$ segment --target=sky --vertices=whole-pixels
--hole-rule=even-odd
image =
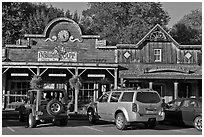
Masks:
[[[189,13],[193,10],[197,9],[201,9],[202,7],[202,3],[200,2],[161,2],[165,11],[167,11],[171,18],[167,26],[169,28],[173,26],[176,23],[185,15]],[[48,5],[50,5],[50,4],[57,8],[64,9],[65,12],[68,8],[71,12],[74,12],[76,9],[78,13],[80,13],[84,10],[88,8],[87,3],[82,1],[80,2],[44,2]]]

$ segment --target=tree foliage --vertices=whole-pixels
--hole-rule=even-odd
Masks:
[[[164,11],[161,4],[160,3],[150,2],[98,2],[96,3],[92,2],[94,3],[89,3],[90,8],[84,11],[83,10],[82,16],[83,15],[82,21],[83,31],[85,34],[97,34],[101,36],[102,38],[107,40],[110,44],[114,45],[118,43],[135,43],[139,41],[154,25],[159,24],[163,26],[167,24],[170,18],[168,14]]]
[[[51,5],[49,6],[45,4],[41,3],[18,2],[17,2],[3,2],[2,5],[2,38],[3,44],[1,45],[8,44],[14,44],[19,38],[23,38],[24,34],[42,34],[47,24],[52,20],[58,17],[67,17],[73,19],[73,18],[78,20],[79,22],[80,18],[76,16],[78,15],[76,10],[75,14],[71,14],[69,10],[65,12],[61,9],[56,8]]]
[[[202,43],[202,11],[200,10],[194,10],[190,13],[186,15],[181,19],[172,27],[171,32],[170,32],[172,36],[178,43],[182,44],[197,45],[195,44],[201,45]]]

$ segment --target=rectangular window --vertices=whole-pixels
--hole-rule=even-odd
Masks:
[[[146,92],[142,91],[144,92],[138,92],[137,95],[136,100],[143,103],[156,103],[160,102],[160,98],[158,94],[155,92]]]
[[[154,61],[157,62],[161,62],[161,49],[154,49]]]
[[[133,98],[134,92],[124,92],[122,98],[121,97],[121,102],[132,102],[133,100]]]

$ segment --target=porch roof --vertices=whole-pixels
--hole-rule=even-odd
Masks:
[[[83,68],[92,68],[90,67],[95,68],[117,68],[119,67],[117,63],[90,63],[74,62],[2,62],[2,68],[21,68],[25,67],[34,68],[40,67],[41,68],[77,68],[75,67],[80,68],[80,67]]]
[[[134,79],[202,79],[202,67],[197,65],[178,64],[127,64],[129,65],[126,64],[122,65],[125,68],[127,68],[127,70],[121,71],[120,70],[119,75],[121,78]]]

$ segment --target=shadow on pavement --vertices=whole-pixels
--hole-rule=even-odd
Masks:
[[[89,123],[86,115],[72,115],[68,121],[68,124],[65,126],[61,126],[64,127],[71,127],[88,126],[93,126],[110,127],[115,127],[115,126],[114,122],[98,121],[97,120],[96,124],[91,124]],[[25,126],[25,122],[19,122],[18,117],[18,113],[14,111],[13,113],[4,111],[2,114],[2,127],[8,127],[21,126]],[[159,123],[153,130],[177,130],[181,129],[192,128],[192,127],[181,125],[174,124],[170,123]],[[132,130],[149,129],[144,126],[145,125],[141,123],[137,123],[137,124],[128,127],[127,130]],[[39,125],[38,124],[37,128],[46,127],[55,126],[59,126],[59,124],[58,123],[52,124],[51,123],[45,124],[44,123]]]
[[[23,122],[19,122],[18,120],[10,119],[3,119],[2,122],[2,127],[14,127],[21,126],[25,126],[25,123]]]

